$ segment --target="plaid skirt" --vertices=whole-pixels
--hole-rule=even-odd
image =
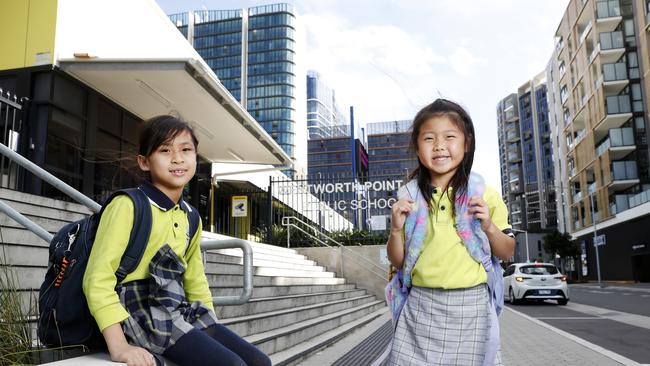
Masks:
[[[387,365],[403,366],[418,365],[483,365],[486,349],[486,343],[490,330],[490,316],[495,316],[489,303],[487,286],[483,284],[471,288],[450,290],[412,287],[408,298],[397,323]],[[496,356],[495,365],[502,365],[499,350]]]
[[[178,339],[195,328],[205,329],[217,323],[217,316],[199,301],[188,303],[182,283],[182,276],[185,271],[183,264],[174,251],[168,245],[164,245],[153,257],[149,265],[150,279],[134,281],[118,286],[117,291],[119,295],[120,301],[130,315],[122,324],[122,328],[130,344],[145,348],[157,357],[158,364],[162,364],[162,355],[166,349],[175,344]]]

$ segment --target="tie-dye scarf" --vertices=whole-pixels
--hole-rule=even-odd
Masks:
[[[481,228],[481,221],[468,214],[469,204],[469,199],[474,196],[482,197],[485,189],[484,179],[476,173],[471,173],[466,192],[455,197],[455,212],[456,228],[459,235],[472,258],[482,264],[487,273],[490,302],[496,310],[496,314],[500,314],[503,304],[503,289],[502,270],[497,258],[491,255],[491,250],[487,236]],[[410,292],[412,271],[423,248],[429,214],[428,206],[424,196],[420,191],[416,180],[412,180],[398,190],[398,198],[411,198],[416,202],[413,211],[407,216],[404,227],[405,237],[405,255],[403,266],[387,285],[385,293],[388,304],[392,314],[393,325],[396,326],[402,309]],[[495,339],[490,339],[490,348],[494,348]],[[496,320],[492,319],[492,325],[498,327]],[[492,352],[497,350],[488,349],[488,353]],[[495,344],[498,349],[498,337]]]

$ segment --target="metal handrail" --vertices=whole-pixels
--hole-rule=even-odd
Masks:
[[[386,269],[367,259],[363,256],[351,250],[341,243],[322,233],[312,226],[294,216],[284,216],[282,219],[282,225],[287,227],[287,240],[290,241],[290,227],[294,227],[320,244],[333,249],[334,247],[317,237],[307,232],[300,227],[290,222],[291,219],[297,221],[323,236],[328,240],[334,243],[343,250],[373,267],[380,269],[382,273],[378,273],[364,264],[357,262],[363,267],[370,272],[384,280],[387,279]]]
[[[241,248],[243,252],[243,278],[244,286],[241,296],[217,296],[213,297],[213,303],[219,305],[237,305],[246,303],[252,295],[253,281],[253,273],[252,269],[253,257],[252,250],[248,242],[238,239],[214,239],[201,242],[201,250],[233,248]],[[45,170],[9,148],[0,142],[0,154],[4,155],[18,164],[88,208],[94,212],[99,212],[102,206],[94,201]],[[0,199],[0,212],[2,212],[44,240],[49,243],[52,239],[53,235],[2,201]]]
[[[69,185],[45,170],[11,149],[0,142],[0,154],[4,155],[32,173],[78,202],[89,208],[92,212],[99,212],[102,206],[81,193]]]
[[[208,250],[218,249],[239,248],[243,251],[243,289],[240,296],[217,296],[213,297],[213,304],[218,305],[237,305],[246,303],[251,298],[253,289],[253,254],[251,246],[247,241],[240,239],[232,238],[234,239],[218,239],[206,240],[201,242],[201,250],[204,252]]]
[[[17,211],[7,204],[0,200],[0,212],[4,213],[15,221],[29,230],[44,240],[49,243],[52,239],[53,235]]]

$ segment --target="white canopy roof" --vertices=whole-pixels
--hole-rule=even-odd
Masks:
[[[292,160],[235,99],[220,82],[214,73],[153,0],[59,0],[58,7],[55,49],[55,62],[64,71],[88,85],[139,117],[145,119],[159,114],[176,113],[193,125],[199,139],[199,153],[209,161],[287,165],[292,164]]]

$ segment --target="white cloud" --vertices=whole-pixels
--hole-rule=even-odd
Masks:
[[[393,25],[368,25],[364,26],[348,24],[342,17],[329,13],[325,14],[303,14],[302,21],[307,25],[308,39],[306,63],[308,68],[318,70],[328,79],[343,101],[356,106],[359,113],[363,112],[364,121],[374,121],[411,118],[413,109],[422,104],[418,89],[423,81],[431,81],[436,72],[435,68],[448,62],[446,58],[439,55],[419,37]]]
[[[456,47],[454,51],[450,57],[450,62],[454,71],[459,75],[464,77],[468,77],[472,75],[476,65],[482,65],[487,64],[487,59],[483,57],[478,57],[474,55],[471,51],[464,47]]]

